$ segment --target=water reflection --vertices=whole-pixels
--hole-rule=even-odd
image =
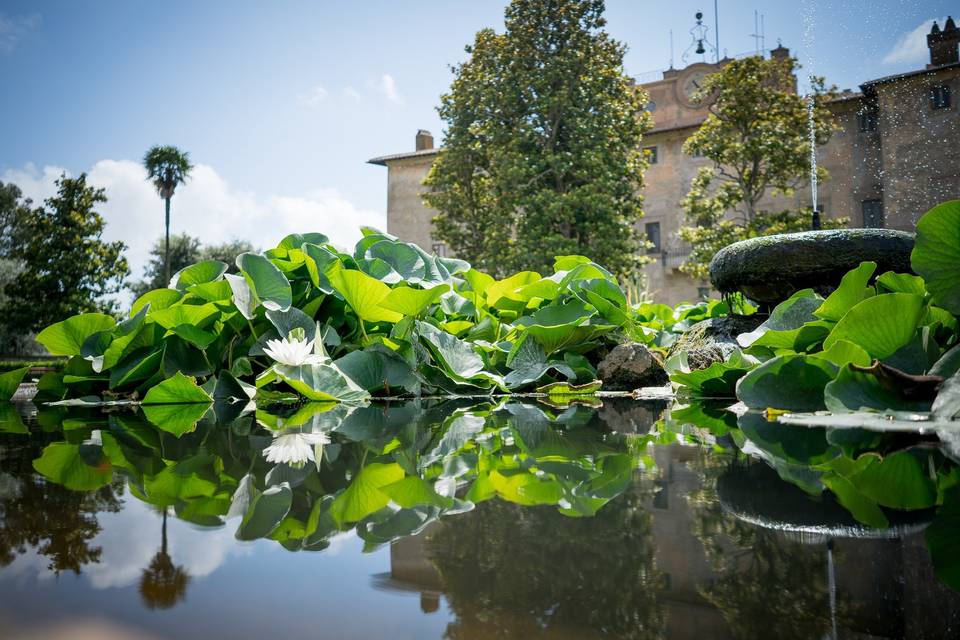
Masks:
[[[894,436],[789,430],[704,407],[676,407],[659,421],[663,406],[605,402],[602,407],[553,408],[512,401],[477,404],[459,401],[358,408],[305,406],[286,411],[206,416],[188,434],[176,439],[130,413],[39,413],[26,434],[0,433],[0,548],[5,568],[31,553],[44,557],[50,574],[103,571],[109,555],[136,539],[143,552],[128,579],[57,586],[75,592],[107,584],[132,591],[144,610],[168,609],[192,620],[215,598],[225,601],[262,589],[262,575],[229,573],[248,561],[222,550],[212,555],[204,550],[211,539],[223,547],[225,535],[261,542],[246,553],[275,567],[282,549],[322,553],[296,554],[273,579],[297,582],[296,573],[315,574],[316,559],[331,556],[334,544],[354,536],[386,563],[366,574],[361,601],[415,596],[412,612],[441,623],[444,636],[453,639],[488,637],[572,638],[835,637],[946,637],[958,629],[960,598],[933,574],[950,575],[951,564],[931,564],[930,554],[957,539],[954,493],[940,479],[960,476],[939,450]],[[857,504],[827,489],[846,479],[871,500],[873,487],[844,462],[867,450],[883,451],[885,461],[906,450],[896,469],[899,486],[913,483],[910,493]],[[313,447],[303,463],[275,463],[264,452],[280,434],[323,434],[305,438]],[[309,613],[285,603],[277,604],[278,635],[308,621]],[[236,611],[229,620],[212,617],[238,637],[253,637],[251,611]],[[192,632],[175,616],[163,627],[151,618],[138,618],[151,633],[162,636]],[[369,624],[334,609],[326,613],[345,630]],[[22,586],[0,573],[0,593],[14,603]],[[168,537],[168,518],[196,529],[188,535]],[[332,574],[318,588],[331,592],[348,576]],[[214,557],[205,568],[185,559],[184,552]],[[923,461],[926,480],[909,477],[914,459]],[[886,503],[910,498],[917,508],[893,508]],[[884,518],[881,528],[864,522],[863,513]],[[29,614],[0,607],[1,620]],[[871,471],[870,482],[886,481],[883,468]],[[929,488],[942,497],[925,507]],[[360,567],[361,556],[340,550]]]

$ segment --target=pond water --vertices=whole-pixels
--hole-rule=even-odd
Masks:
[[[167,415],[153,425],[129,407],[102,412],[6,407],[0,419],[0,634],[4,638],[730,638],[940,638],[960,635],[960,595],[955,591],[960,523],[953,460],[931,439],[894,434],[791,428],[706,407],[604,400],[602,406],[559,408],[510,400],[477,404],[461,400],[375,406],[356,410],[310,405],[273,414],[214,410],[180,438],[156,429],[176,419]],[[841,463],[867,450],[883,452],[882,464],[858,475]]]

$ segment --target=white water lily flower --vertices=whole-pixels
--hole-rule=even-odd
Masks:
[[[306,364],[319,364],[323,362],[323,357],[314,353],[314,340],[305,340],[285,338],[281,340],[272,339],[267,341],[264,353],[278,363],[291,366],[300,366]]]
[[[266,461],[274,463],[283,463],[295,467],[304,465],[307,461],[316,462],[315,447],[330,443],[330,438],[326,433],[318,432],[309,433],[297,432],[292,432],[275,436],[272,443],[263,450]]]

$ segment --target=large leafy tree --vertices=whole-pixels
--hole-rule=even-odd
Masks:
[[[437,234],[461,257],[482,268],[501,275],[513,269],[550,270],[555,255],[584,254],[618,272],[629,273],[637,264],[641,243],[636,224],[643,212],[640,190],[645,165],[639,142],[652,121],[643,109],[647,97],[622,70],[625,47],[604,32],[603,0],[513,0],[506,10],[504,34],[482,29],[467,50],[471,58],[453,69],[455,77],[450,92],[442,97],[438,111],[447,124],[444,147],[424,183],[430,188],[423,199],[440,213],[434,219]]]
[[[710,260],[719,249],[735,241],[755,236],[809,229],[812,223],[812,210],[765,211],[760,203],[767,193],[788,195],[810,183],[811,142],[808,99],[796,92],[796,71],[799,67],[793,58],[753,56],[730,62],[720,72],[707,76],[699,91],[699,98],[710,102],[708,118],[684,145],[685,153],[707,157],[712,163],[700,169],[682,203],[687,223],[679,230],[682,238],[693,245],[693,251],[680,269],[697,277],[705,277]],[[826,103],[835,93],[826,89],[822,78],[812,77],[810,84],[814,97],[813,126],[816,143],[820,146],[828,141],[835,127]],[[825,226],[839,226],[847,221],[825,220]],[[817,179],[824,180],[828,174],[820,167]]]
[[[169,239],[169,261],[172,274],[188,266],[203,260],[218,260],[228,264],[228,272],[235,273],[237,269],[235,262],[237,256],[243,253],[257,251],[249,241],[235,239],[221,244],[203,246],[199,238],[193,237],[186,233],[173,235]],[[150,259],[143,270],[143,279],[130,283],[129,288],[136,297],[154,289],[165,288],[169,282],[165,272],[167,249],[167,238],[159,238],[150,250]]]
[[[152,181],[158,193],[165,203],[165,277],[168,282],[172,271],[169,257],[170,221],[170,214],[171,200],[177,187],[187,179],[193,167],[189,161],[189,154],[169,145],[151,147],[145,154],[143,162],[148,174],[148,179]]]
[[[21,334],[37,331],[54,322],[78,313],[99,311],[112,312],[117,304],[107,297],[119,292],[130,270],[122,253],[126,247],[123,242],[107,242],[102,239],[105,221],[95,208],[106,200],[104,191],[87,185],[85,173],[76,178],[61,177],[57,182],[57,195],[46,200],[43,206],[27,209],[19,216],[14,234],[15,241],[8,256],[19,264],[20,272],[3,288],[6,296],[2,311],[8,330]]]

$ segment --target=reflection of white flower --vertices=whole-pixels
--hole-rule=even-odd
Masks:
[[[309,433],[291,432],[274,437],[273,442],[263,450],[264,456],[268,462],[283,463],[293,466],[301,466],[308,461],[316,462],[315,448],[317,445],[321,446],[330,442],[330,438],[326,433],[318,432]]]
[[[275,361],[281,364],[293,366],[298,366],[306,364],[318,364],[323,361],[323,357],[314,353],[314,340],[305,340],[285,338],[281,340],[267,340],[264,352]]]

